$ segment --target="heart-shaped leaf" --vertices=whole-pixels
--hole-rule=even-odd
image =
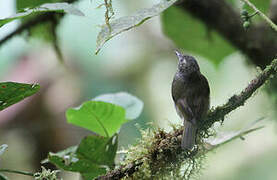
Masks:
[[[108,137],[111,136],[118,131],[120,127],[123,123],[127,122],[127,119],[125,117],[125,112],[124,108],[120,107],[120,106],[109,103],[104,102],[92,101],[88,101],[83,103],[80,107],[74,109],[72,108],[68,109],[66,113],[67,121],[72,124],[88,129],[94,132],[99,134],[99,135]]]
[[[143,103],[141,100],[134,96],[128,93],[124,92],[120,92],[118,93],[104,94],[96,97],[92,100],[97,101],[101,101],[110,103],[118,105],[124,108],[126,112],[126,119],[130,120],[135,119],[141,114],[143,107]]]

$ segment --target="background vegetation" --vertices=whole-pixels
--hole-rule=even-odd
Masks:
[[[32,84],[25,87],[28,91],[24,97],[36,93],[29,90],[40,85],[39,91],[34,95],[0,112],[0,144],[8,144],[7,148],[0,158],[0,169],[12,169],[34,173],[41,171],[41,161],[46,158],[49,152],[57,152],[79,144],[76,154],[85,154],[87,146],[80,146],[89,141],[113,145],[112,140],[120,127],[116,145],[118,150],[127,149],[129,145],[135,145],[141,137],[140,129],[146,129],[153,126],[162,128],[169,132],[172,128],[171,124],[181,124],[170,95],[171,82],[177,67],[177,59],[172,51],[177,48],[195,56],[198,60],[203,74],[208,78],[211,89],[211,107],[223,104],[233,95],[240,92],[261,70],[272,61],[276,53],[276,33],[257,15],[249,19],[250,25],[247,29],[243,27],[245,21],[240,14],[245,9],[250,15],[256,12],[238,0],[221,0],[220,6],[212,6],[220,0],[209,0],[209,5],[190,0],[181,1],[171,6],[170,1],[162,1],[170,8],[158,8],[157,14],[151,9],[142,20],[130,25],[134,28],[111,39],[104,44],[105,40],[118,33],[116,24],[112,22],[121,17],[128,16],[143,8],[151,8],[161,1],[154,0],[132,1],[124,0],[112,2],[112,8],[109,1],[65,1],[49,0],[48,3],[66,2],[73,3],[73,6],[50,7],[51,12],[44,7],[36,8],[47,1],[17,0],[15,1],[0,1],[0,82],[11,81]],[[276,136],[276,79],[272,79],[261,89],[241,107],[227,116],[222,127],[219,122],[213,126],[219,137],[226,137],[227,132],[240,130],[252,122],[263,117],[265,127],[248,135],[244,141],[235,140],[206,155],[199,179],[252,179],[273,179],[277,178],[276,165],[277,160],[276,151],[277,147]],[[139,99],[133,100],[137,106],[134,117],[128,119],[125,115],[128,110],[123,104],[115,105],[102,103],[98,106],[114,106],[119,117],[115,117],[117,125],[113,124],[106,132],[102,129],[95,129],[71,121],[69,116],[72,107],[76,107],[102,94],[122,92],[128,92]],[[252,0],[254,5],[276,22],[276,0]],[[67,180],[79,178],[79,174],[67,171],[61,171],[58,176]],[[107,165],[112,169],[116,148],[102,159]],[[32,177],[10,173],[3,173],[7,178],[16,180],[35,179]],[[18,32],[5,42],[2,40],[25,25],[29,27]],[[24,11],[16,22],[12,15]],[[97,136],[89,130],[106,137],[98,141]],[[83,160],[98,161],[89,157],[96,157],[89,154]],[[116,163],[121,161],[122,155],[118,154],[115,159]],[[102,27],[102,39],[96,38]],[[45,164],[46,168],[55,168],[53,164]],[[140,100],[144,103],[142,114],[138,109],[142,108]],[[226,4],[231,7],[229,11],[224,9]],[[66,164],[67,159],[63,157],[62,163]],[[102,169],[98,171],[103,174],[107,171]],[[36,12],[26,8],[35,8]],[[101,47],[97,55],[94,53]],[[10,95],[15,96],[15,90]],[[20,101],[24,96],[18,96]],[[83,139],[87,134],[89,138]],[[85,178],[87,173],[82,173]]]

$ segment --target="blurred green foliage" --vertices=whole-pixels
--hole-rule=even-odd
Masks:
[[[268,180],[275,180],[277,176],[276,165],[277,160],[276,151],[272,151],[270,152],[265,152],[256,156],[255,158],[248,161],[246,161],[241,164],[237,166],[236,170],[226,176],[222,177],[222,179],[227,180],[259,180],[263,179]]]
[[[47,42],[52,42],[55,40],[55,36],[53,33],[53,29],[56,29],[56,24],[50,21],[45,21],[47,22],[42,22],[37,25],[33,27],[28,29],[29,33],[29,35],[34,37],[39,38],[42,40],[44,40]],[[62,0],[20,0],[16,0],[16,8],[17,12],[23,11],[24,9],[29,8],[33,8],[46,3],[51,3],[62,2]],[[22,23],[26,23],[27,22],[31,19],[37,16],[38,15],[31,15],[31,16],[21,19]]]
[[[259,0],[251,0],[251,4],[252,3],[261,11],[266,14],[268,13],[270,5],[271,0],[261,0],[263,1]],[[253,12],[253,9],[250,7],[246,5],[245,4],[243,8],[250,12]]]
[[[47,41],[52,42],[54,39],[52,31],[53,25],[51,22],[45,22],[29,29],[29,35],[33,35],[42,39]],[[32,8],[36,7],[45,3],[53,3],[61,1],[59,0],[20,0],[16,0],[16,8],[17,12],[24,11],[24,9],[28,8]],[[32,17],[28,17],[24,18],[21,20],[23,23],[26,22],[32,18],[36,17],[35,16],[35,15],[30,16]]]
[[[124,125],[126,125],[127,119],[135,119],[141,111],[142,105],[129,106],[128,103],[123,104],[117,103],[117,100],[112,100],[100,96],[92,101],[85,102],[78,108],[74,109],[70,108],[66,113],[68,121],[73,124],[90,130],[102,136],[91,135],[84,138],[79,145],[58,153],[49,153],[48,160],[62,169],[75,172],[80,172],[85,179],[91,179],[106,172],[107,168],[113,169],[115,155],[117,148],[118,140],[116,132]],[[171,7],[163,13],[161,19],[164,33],[180,48],[207,58],[217,66],[227,55],[233,54],[236,50],[217,33],[209,30],[206,26],[188,14],[175,7]],[[119,90],[123,87],[126,89],[132,83],[120,80],[108,79],[100,71],[97,66],[85,66],[91,71],[87,78],[91,82],[87,84],[86,90],[88,95],[102,93],[108,89]],[[260,159],[261,164],[253,163],[243,165],[238,173],[231,176],[234,179],[258,179],[270,177],[275,173],[264,164],[274,167],[276,159],[272,155],[268,158],[264,159]],[[52,22],[45,22],[30,29],[29,33],[48,41],[53,41],[53,28]],[[17,11],[21,11],[26,8],[30,8],[35,7],[44,3],[54,3],[62,0],[16,0]],[[253,0],[252,2],[260,9],[264,12],[268,12],[269,0]],[[134,130],[134,123],[126,128],[127,132],[124,136],[129,137],[129,133]],[[80,50],[80,43],[71,43],[77,47],[75,51],[80,51],[84,54],[90,52]],[[23,99],[26,95],[19,94],[19,98],[12,103]],[[36,17],[32,15],[31,17],[22,19],[22,22],[26,22],[31,18]],[[234,6],[239,0],[229,0]],[[140,26],[147,18],[134,26],[135,27]],[[89,37],[88,34],[79,33],[79,37],[81,35]],[[244,8],[251,12],[249,6]],[[0,86],[0,101],[2,91]],[[10,91],[14,94],[18,93],[15,91]],[[79,32],[83,32],[82,27]],[[0,175],[0,179],[5,177]]]
[[[161,14],[161,19],[163,32],[175,43],[177,47],[181,48],[189,52],[197,54],[205,57],[211,61],[216,65],[217,65],[228,55],[235,51],[234,47],[233,47],[216,32],[209,29],[201,22],[187,13],[175,6],[169,8]]]

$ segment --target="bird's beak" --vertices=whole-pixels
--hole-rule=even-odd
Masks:
[[[180,51],[176,50],[175,49],[175,53],[179,60],[180,59],[182,58],[182,53]]]
[[[180,51],[176,50],[175,49],[175,53],[178,58],[179,62],[180,61],[186,60],[185,59]]]

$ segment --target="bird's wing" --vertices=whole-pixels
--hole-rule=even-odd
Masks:
[[[193,112],[194,117],[196,120],[197,121],[202,119],[206,114],[209,108],[210,102],[210,91],[208,82],[206,78],[202,75],[201,74],[200,79],[201,83],[196,83],[199,85],[194,87],[196,88],[191,92],[191,96],[189,97],[188,98],[188,103],[191,108]]]
[[[178,112],[181,113],[184,118],[184,120],[193,121],[191,120],[195,117],[193,112],[191,108],[186,100],[186,98],[181,98],[183,99],[179,99],[176,103],[176,107]]]

